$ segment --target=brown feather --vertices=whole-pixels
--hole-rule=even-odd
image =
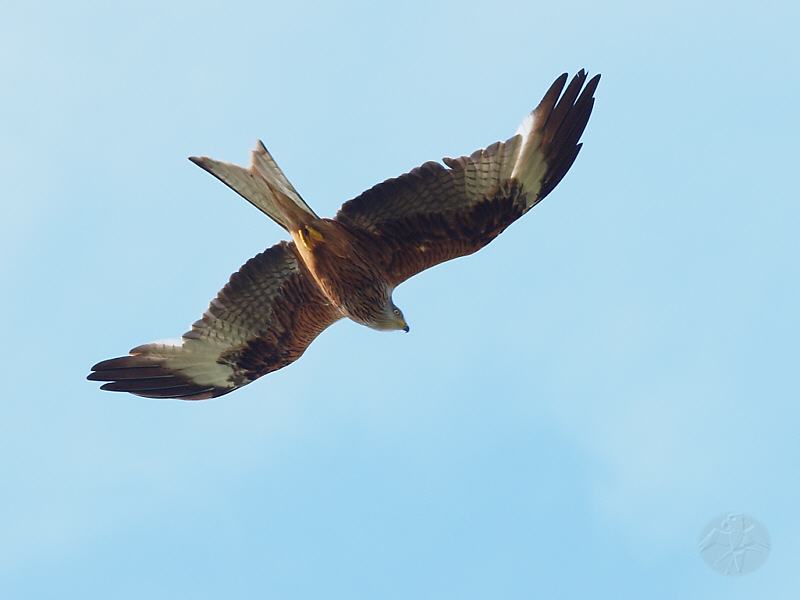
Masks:
[[[302,262],[296,257],[300,271],[284,279],[280,289],[269,301],[271,305],[269,311],[271,318],[256,325],[253,336],[240,346],[231,349],[220,357],[220,361],[233,365],[250,381],[288,365],[298,359],[319,333],[344,316],[321,292],[312,279]],[[250,314],[257,319],[263,319],[265,305],[252,302],[249,306],[254,309]],[[240,295],[241,289],[252,287],[238,281],[230,288]],[[297,257],[297,251],[293,243],[281,242],[278,246],[287,246]],[[257,270],[259,276],[265,275],[262,270]],[[223,288],[220,297],[227,291]]]
[[[247,262],[222,289],[204,314],[183,337],[181,345],[147,344],[131,349],[131,355],[100,362],[93,367],[88,379],[108,382],[101,389],[115,391],[126,391],[137,395],[156,398],[204,399],[223,395],[263,375],[283,367],[300,357],[314,337],[344,315],[322,295],[299,258],[295,246],[289,242],[281,242]],[[225,378],[213,377],[216,372],[229,373]]]
[[[442,262],[478,251],[553,190],[570,168],[580,150],[579,141],[592,110],[599,74],[586,83],[586,72],[580,71],[564,89],[568,75],[559,76],[515,136],[464,157],[442,159],[446,166],[430,161],[399,177],[385,181],[344,204],[334,219],[319,219],[297,193],[262,144],[257,145],[250,170],[206,158],[191,159],[253,203],[291,233],[294,242],[281,242],[248,261],[230,280],[178,344],[152,343],[134,348],[128,356],[96,363],[88,379],[107,382],[101,388],[157,398],[203,399],[220,396],[297,360],[320,332],[344,315],[376,329],[409,329],[390,296],[395,286],[417,273]]]
[[[425,269],[448,260],[473,253],[490,242],[509,225],[549,193],[569,169],[580,148],[578,142],[593,107],[593,94],[600,77],[594,77],[578,97],[586,78],[583,70],[570,83],[563,95],[559,96],[567,79],[566,73],[554,82],[533,114],[535,119],[533,133],[542,135],[541,149],[547,168],[537,189],[524,189],[515,179],[503,178],[510,160],[516,159],[520,141],[519,134],[504,142],[497,142],[466,157],[443,159],[449,169],[435,162],[428,162],[406,174],[377,185],[342,206],[335,220],[371,233],[377,270],[382,269],[387,275],[389,283],[394,286]]]

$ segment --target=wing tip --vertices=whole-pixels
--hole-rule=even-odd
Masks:
[[[529,203],[528,209],[549,194],[563,178],[574,162],[581,148],[580,140],[594,107],[594,94],[602,75],[597,74],[587,81],[588,75],[586,69],[580,69],[567,84],[568,74],[564,73],[555,80],[538,105],[525,119],[518,130],[530,145],[522,150],[514,172],[528,190],[537,190]]]
[[[136,354],[104,360],[93,366],[86,380],[105,382],[99,389],[116,392],[127,392],[138,396],[161,399],[169,399],[198,400],[214,398],[228,393],[241,386],[222,386],[211,384],[200,384],[180,371],[166,366],[163,358]]]

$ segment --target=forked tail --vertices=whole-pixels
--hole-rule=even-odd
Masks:
[[[259,209],[288,231],[297,230],[310,220],[318,218],[309,206],[305,203],[278,166],[261,141],[259,141],[252,153],[251,165],[249,169],[205,157],[189,157],[191,161],[216,177]]]

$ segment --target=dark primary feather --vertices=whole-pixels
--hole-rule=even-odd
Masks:
[[[548,172],[543,180],[538,200],[541,200],[553,190],[573,164],[582,146],[579,141],[589,119],[594,103],[593,95],[599,83],[600,75],[593,77],[586,85],[579,97],[577,97],[586,76],[582,69],[573,79],[544,125],[543,148],[548,158]],[[559,81],[558,79],[551,88],[549,94],[553,91]],[[566,80],[566,74],[561,76]]]
[[[107,382],[102,388],[156,398],[202,399],[220,396],[295,361],[321,331],[345,315],[323,293],[315,282],[330,278],[354,293],[341,301],[352,314],[371,288],[379,295],[417,273],[441,262],[478,251],[553,190],[573,163],[581,147],[579,141],[592,110],[599,75],[586,82],[586,72],[580,71],[565,88],[567,75],[559,76],[515,136],[464,157],[443,159],[444,165],[430,161],[402,176],[385,181],[344,204],[335,218],[340,230],[349,232],[345,242],[354,257],[370,257],[368,261],[356,260],[352,266],[333,262],[329,272],[311,274],[293,243],[283,241],[248,261],[229,281],[178,344],[156,342],[134,348],[129,355],[96,363],[88,379]],[[259,144],[250,170],[206,158],[192,159],[287,228],[292,222],[276,213],[276,200],[291,200],[299,207],[298,220],[314,216],[263,147]],[[374,280],[362,281],[356,279],[374,275]]]
[[[559,99],[567,78],[566,73],[556,80],[533,113],[535,117],[533,133],[542,135],[540,149],[548,168],[534,189],[526,189],[516,180],[508,177],[509,161],[513,159],[522,142],[519,134],[504,142],[498,142],[467,157],[443,159],[448,168],[436,162],[428,162],[410,172],[377,185],[342,206],[335,220],[370,231],[375,252],[392,284],[396,285],[427,268],[448,260],[475,252],[490,242],[509,225],[552,191],[573,163],[580,149],[579,140],[593,107],[593,94],[599,81],[599,75],[590,80],[579,96],[586,79],[586,72],[582,71],[575,76]]]
[[[165,365],[165,359],[144,354],[132,354],[132,355],[101,361],[92,367],[92,373],[86,378],[90,380],[110,382],[101,386],[101,390],[129,392],[136,395],[154,398],[178,398],[190,400],[213,398],[232,391],[235,387],[218,386],[211,384],[202,385],[195,382],[181,372]]]
[[[204,314],[183,337],[181,346],[152,343],[134,348],[129,356],[102,361],[93,367],[88,379],[109,382],[101,387],[106,390],[130,392],[137,395],[156,398],[202,399],[219,396],[296,360],[319,333],[342,316],[326,299],[311,280],[292,243],[280,242],[247,262],[222,289]]]

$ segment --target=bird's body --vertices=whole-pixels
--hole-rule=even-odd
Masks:
[[[334,219],[319,218],[301,198],[261,143],[257,146],[249,169],[203,157],[190,159],[228,185],[283,227],[291,235],[292,242],[281,242],[248,261],[221,290],[201,319],[177,342],[154,342],[133,349],[128,356],[103,361],[94,366],[89,379],[109,382],[102,388],[156,398],[204,399],[225,394],[298,359],[315,337],[332,323],[345,317],[377,330],[409,330],[404,317],[391,298],[395,287],[416,273],[447,260],[476,252],[547,195],[564,176],[580,150],[579,140],[591,112],[599,75],[588,82],[582,70],[561,95],[568,75],[558,77],[536,109],[524,120],[515,136],[462,158],[426,163],[404,175],[378,185],[344,204]]]
[[[342,311],[343,315],[363,325],[377,329],[403,329],[407,327],[404,322],[397,320],[398,327],[380,326],[384,322],[379,318],[383,308],[390,302],[393,289],[383,272],[375,276],[373,256],[375,249],[368,236],[361,235],[360,231],[343,223],[328,219],[319,219],[292,233],[293,241],[314,280],[328,299]]]

